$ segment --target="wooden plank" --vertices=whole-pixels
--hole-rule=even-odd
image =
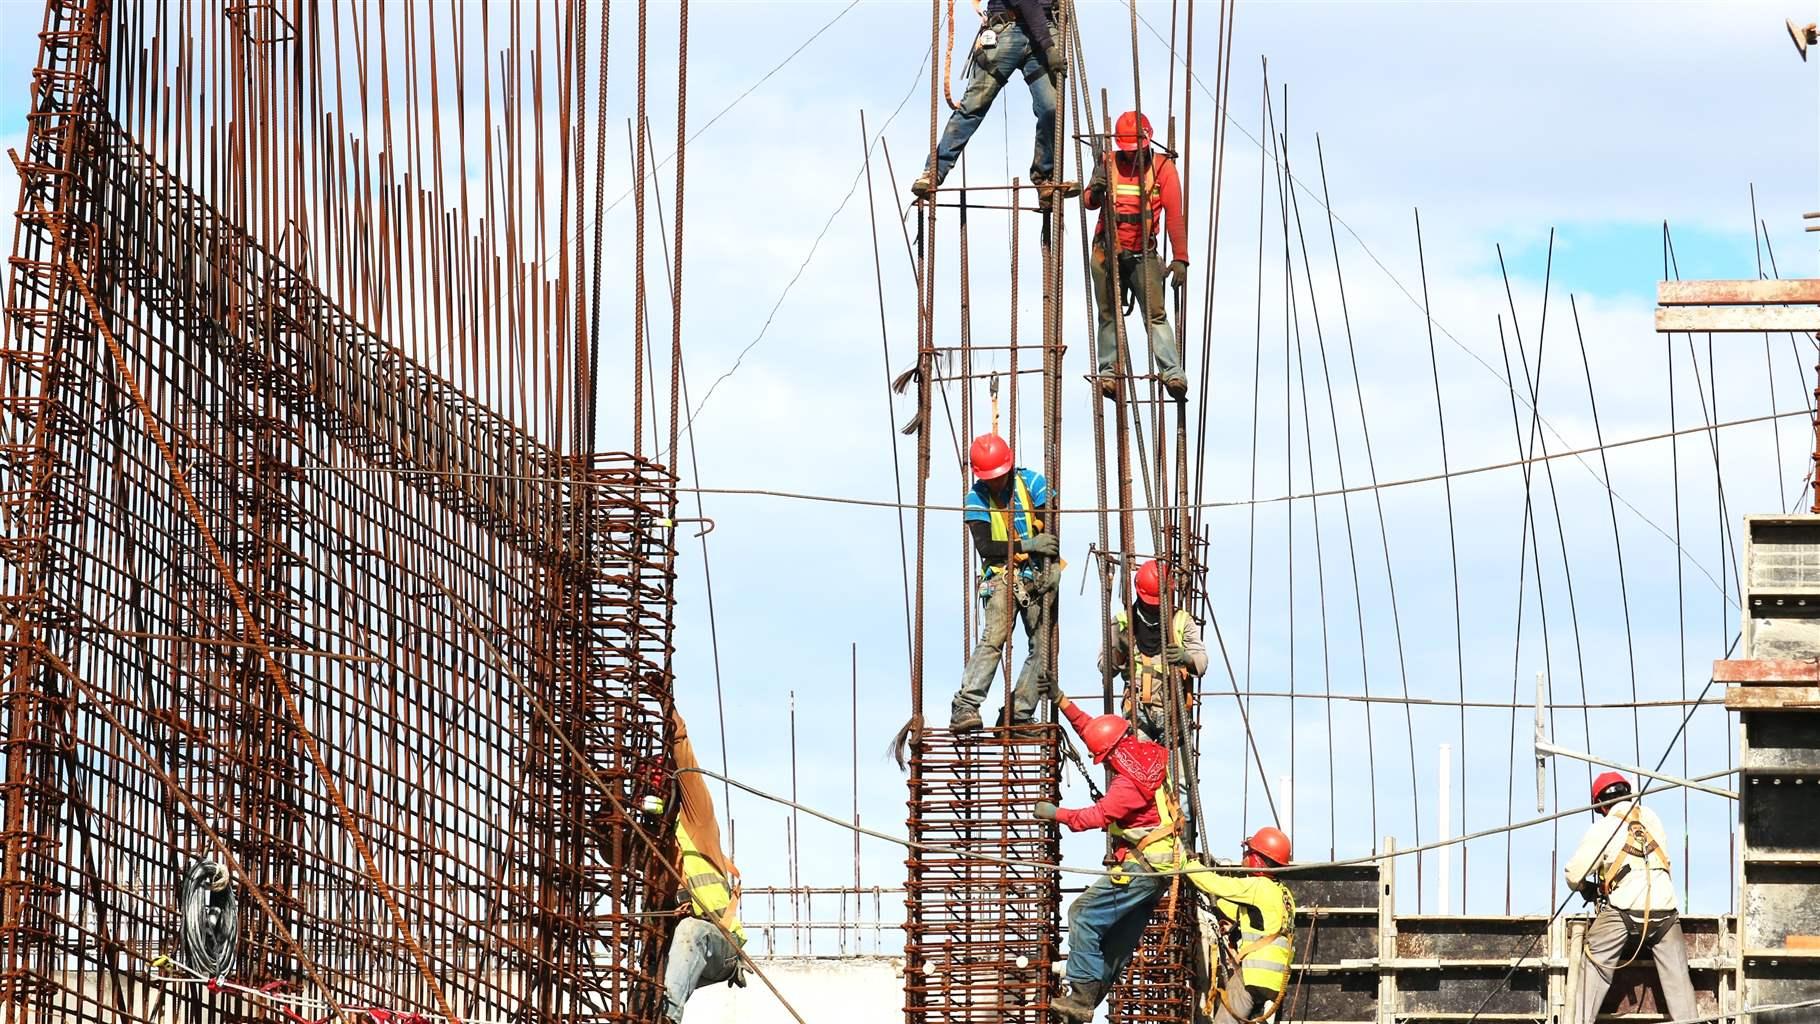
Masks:
[[[1712,680],[1722,683],[1820,683],[1820,660],[1798,659],[1726,659],[1713,662]]]
[[[1811,304],[1820,303],[1820,279],[1746,280],[1715,280],[1661,281],[1658,285],[1658,303],[1665,306],[1722,305]]]
[[[1820,687],[1744,685],[1728,687],[1725,698],[1725,705],[1728,710],[1809,710],[1820,711]]]
[[[1658,308],[1656,312],[1656,329],[1658,333],[1682,332],[1699,333],[1820,332],[1820,306],[1672,306]]]

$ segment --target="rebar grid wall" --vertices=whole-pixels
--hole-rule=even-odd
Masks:
[[[12,1023],[266,1020],[274,1011],[239,994],[155,983],[150,958],[176,950],[175,880],[193,858],[222,860],[237,872],[244,943],[231,979],[351,1009],[371,1007],[473,1019],[644,1021],[656,1016],[663,921],[649,912],[673,901],[668,825],[628,814],[644,794],[667,792],[675,482],[662,467],[634,455],[565,454],[547,441],[592,414],[588,362],[577,354],[535,434],[472,396],[500,392],[480,303],[511,294],[434,255],[398,257],[363,290],[345,270],[376,250],[359,187],[305,181],[281,139],[306,119],[276,95],[323,73],[311,8],[263,3],[177,16],[168,5],[47,2],[26,145],[0,367],[0,515],[4,515],[4,857],[0,930],[0,1017]],[[575,312],[524,323],[539,359],[584,336],[579,250],[554,278]],[[478,318],[441,320],[410,284],[441,277],[435,297]],[[473,345],[453,384],[421,358]],[[529,263],[513,248],[491,262]],[[402,315],[373,289],[415,308]]]
[[[1059,859],[1059,840],[1053,827],[1030,816],[1029,807],[1059,798],[1060,726],[1046,723],[957,734],[944,730],[925,730],[913,756],[909,827],[912,841],[968,850],[1015,864],[926,849],[912,850],[906,901],[905,983],[907,1020],[932,1024],[1046,1024],[1054,977],[1049,967],[1059,953],[1055,926],[1060,904],[1059,876],[1049,867]]]

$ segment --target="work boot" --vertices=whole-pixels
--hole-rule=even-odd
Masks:
[[[1105,992],[1105,986],[1096,981],[1069,979],[1069,992],[1050,1002],[1050,1011],[1063,1020],[1083,1024],[1092,1020],[1095,1011]]]
[[[919,199],[924,199],[929,197],[936,187],[931,170],[925,170],[912,182],[911,191],[913,196]]]
[[[1181,400],[1185,399],[1188,388],[1188,383],[1184,377],[1175,376],[1166,379],[1163,383],[1165,388],[1174,399]]]
[[[977,709],[964,709],[951,712],[950,730],[957,734],[975,731],[982,727],[982,719]]]
[[[1099,390],[1102,396],[1108,400],[1116,401],[1119,396],[1119,388],[1117,379],[1111,376],[1101,376],[1099,383]]]

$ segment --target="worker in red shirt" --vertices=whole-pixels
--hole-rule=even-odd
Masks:
[[[1170,877],[1154,872],[1180,867],[1184,853],[1176,841],[1182,818],[1168,780],[1168,753],[1164,747],[1131,734],[1127,720],[1117,715],[1088,716],[1064,696],[1056,695],[1056,704],[1085,743],[1096,764],[1109,763],[1114,773],[1103,797],[1088,807],[1070,810],[1044,801],[1036,805],[1036,817],[1054,820],[1076,832],[1103,828],[1112,834],[1116,866],[1079,896],[1069,910],[1067,993],[1051,1003],[1051,1010],[1068,1021],[1086,1022],[1131,957],[1140,940],[1152,910],[1169,888]]]
[[[1110,162],[1098,162],[1082,199],[1088,209],[1100,209],[1110,200],[1118,254],[1120,289],[1134,294],[1144,317],[1157,372],[1172,397],[1185,398],[1187,389],[1168,315],[1158,241],[1159,227],[1167,220],[1171,258],[1166,273],[1178,289],[1186,282],[1187,242],[1178,172],[1170,156],[1153,150],[1151,122],[1134,110],[1119,117],[1114,136],[1116,150]],[[1122,317],[1122,295],[1113,295],[1111,273],[1105,250],[1105,213],[1093,233],[1092,276],[1097,308],[1097,355],[1101,394],[1116,401],[1119,392],[1116,318]],[[1136,375],[1137,369],[1127,366],[1127,374]],[[1148,220],[1148,238],[1142,234]]]

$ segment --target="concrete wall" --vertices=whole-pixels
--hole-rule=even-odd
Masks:
[[[757,963],[808,1023],[837,1021],[886,1022],[901,1019],[903,994],[902,958],[888,957],[813,958],[809,957],[757,958]],[[795,1024],[792,1018],[761,980],[751,975],[744,990],[719,984],[699,990],[687,1005],[686,1023],[694,1024]]]

